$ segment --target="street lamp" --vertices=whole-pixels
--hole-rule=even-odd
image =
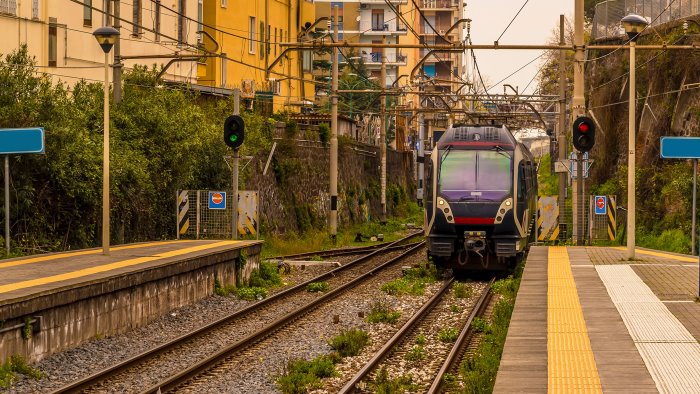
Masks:
[[[631,14],[622,18],[621,22],[629,38],[630,59],[629,64],[630,72],[628,121],[629,125],[628,146],[628,203],[627,226],[627,255],[628,259],[634,259],[635,255],[635,240],[636,224],[635,211],[636,207],[635,196],[635,164],[636,132],[635,128],[636,116],[635,112],[636,108],[635,44],[639,34],[645,29],[648,23],[642,16]]]
[[[104,68],[105,66],[104,93],[104,122],[103,145],[103,186],[102,233],[102,241],[103,255],[109,255],[110,238],[109,191],[109,69],[108,56],[119,35],[119,31],[111,27],[101,27],[92,32],[105,55]]]

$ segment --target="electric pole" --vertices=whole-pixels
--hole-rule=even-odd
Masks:
[[[382,210],[380,222],[385,224],[387,219],[386,216],[386,145],[385,141],[386,137],[386,96],[384,92],[386,88],[386,55],[383,48],[382,50],[381,55],[381,73],[380,80],[382,93],[380,99],[380,113],[381,121],[379,142],[380,146],[381,174],[380,173],[381,193],[381,210]],[[385,44],[385,38],[383,38],[381,43]]]
[[[332,69],[331,92],[331,128],[330,151],[330,185],[329,189],[331,202],[330,211],[330,237],[334,243],[337,235],[337,198],[338,176],[338,81],[338,48],[332,48]],[[336,43],[338,39],[338,7],[336,4],[333,8],[333,38]]]
[[[117,36],[114,46],[113,82],[113,98],[114,104],[118,104],[122,98],[122,90],[121,77],[123,64],[121,63],[120,48],[120,35]],[[113,27],[118,31],[120,31],[121,24],[120,19],[120,0],[112,0],[114,1],[113,5],[114,9]]]
[[[584,107],[585,103],[584,90],[584,44],[583,40],[584,36],[584,0],[575,0],[574,43],[575,52],[574,73],[574,91],[572,103],[572,116],[574,120],[585,113]],[[584,211],[584,197],[583,182],[584,172],[581,152],[577,152],[577,162],[576,160],[577,171],[576,186],[574,196],[574,210],[575,214],[574,218],[576,233],[576,244],[579,246],[583,245]]]
[[[559,82],[559,119],[558,136],[557,140],[558,144],[558,160],[563,164],[567,157],[567,148],[568,148],[566,136],[566,87],[566,50],[560,50],[560,62],[559,67],[560,71]],[[564,211],[566,204],[566,194],[568,175],[565,171],[559,174],[558,196],[559,216],[559,223],[566,223],[563,219],[564,215]],[[565,45],[565,19],[564,15],[560,15],[560,45]]]

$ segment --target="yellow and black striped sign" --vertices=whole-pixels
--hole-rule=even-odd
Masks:
[[[615,240],[617,228],[616,223],[616,196],[609,195],[607,198],[607,230],[608,236],[610,240]]]
[[[188,213],[189,207],[188,190],[183,190],[178,193],[178,236],[186,233],[189,228],[190,223]]]
[[[559,209],[557,196],[543,196],[538,198],[538,214],[537,218],[538,234],[538,241],[550,241],[557,240],[559,236]]]

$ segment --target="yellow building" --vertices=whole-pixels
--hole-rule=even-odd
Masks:
[[[219,53],[221,57],[209,58],[198,69],[199,84],[224,89],[241,88],[244,105],[253,106],[263,112],[285,110],[296,112],[312,104],[314,89],[312,75],[312,56],[310,52],[305,53],[290,51],[273,67],[268,81],[265,70],[282,54],[283,49],[279,44],[283,42],[297,42],[305,27],[315,23],[315,10],[312,0],[268,0],[254,1],[232,0],[211,0],[204,3],[203,11],[204,33],[202,44],[207,51]]]
[[[197,11],[202,5],[203,0],[173,0],[168,2],[159,0],[46,0],[0,0],[0,54],[7,54],[18,49],[22,45],[27,45],[29,54],[35,58],[39,71],[50,75],[54,81],[60,80],[71,86],[81,79],[102,82],[104,78],[104,54],[92,34],[98,27],[113,23],[113,19],[105,20],[105,9],[111,16],[117,10],[113,7],[118,6],[122,18],[120,32],[120,50],[125,70],[137,64],[148,65],[164,65],[168,63],[171,55],[191,55],[197,53],[198,37]],[[184,83],[196,83],[197,66],[195,61],[174,62],[161,77],[165,80]],[[115,52],[111,50],[110,63]]]

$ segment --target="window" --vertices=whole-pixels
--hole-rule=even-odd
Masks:
[[[84,0],[84,11],[83,20],[84,26],[92,26],[92,0]]]
[[[16,12],[17,4],[16,0],[0,0],[0,14],[4,13],[5,14],[16,15]]]
[[[302,66],[303,72],[310,73],[312,72],[313,62],[312,51],[308,50],[304,50],[306,51],[302,51]]]
[[[259,52],[260,59],[263,59],[265,55],[265,23],[260,21],[259,34],[260,32],[259,36],[260,54]]]
[[[271,26],[269,25],[267,26],[266,45],[266,54],[268,54],[269,56],[270,50],[270,45],[271,33]]]
[[[227,6],[227,0],[221,0],[221,6],[222,8],[226,8]]]
[[[143,31],[141,26],[142,22],[142,13],[141,0],[133,0],[133,7],[132,9],[133,13],[132,20],[133,24],[132,31],[132,36],[139,37]]]
[[[197,27],[197,31],[202,31],[203,29],[203,0],[198,0],[198,9],[197,20],[198,24]],[[202,37],[201,33],[197,33],[197,39],[198,43],[202,43]]]
[[[181,44],[186,42],[187,38],[186,26],[185,22],[186,8],[186,0],[179,0],[179,5],[178,12],[179,10],[178,19],[178,43]]]
[[[442,162],[438,182],[439,189],[442,195],[450,201],[499,201],[506,197],[511,191],[511,158],[506,153],[495,151],[479,151],[441,150],[439,154]]]
[[[49,35],[48,50],[48,67],[57,67],[57,18],[49,18],[49,27],[48,31]]]
[[[277,49],[278,43],[275,43],[274,48],[274,55],[277,56]],[[277,40],[277,34],[278,30],[276,27],[274,30],[274,39]]]
[[[250,17],[249,18],[249,46],[248,50],[250,54],[254,54],[255,52],[255,36],[256,22],[256,18],[252,16]]]
[[[377,31],[383,31],[384,29],[384,10],[382,9],[373,9],[372,12],[372,30]]]
[[[35,19],[39,19],[39,0],[32,0],[32,18]]]
[[[226,87],[227,83],[227,58],[226,53],[222,53],[221,56],[221,63],[222,61],[221,68],[221,87]]]
[[[161,0],[155,0],[155,5],[154,3],[155,11],[154,27],[155,35],[155,39],[156,41],[160,41],[161,19]]]

